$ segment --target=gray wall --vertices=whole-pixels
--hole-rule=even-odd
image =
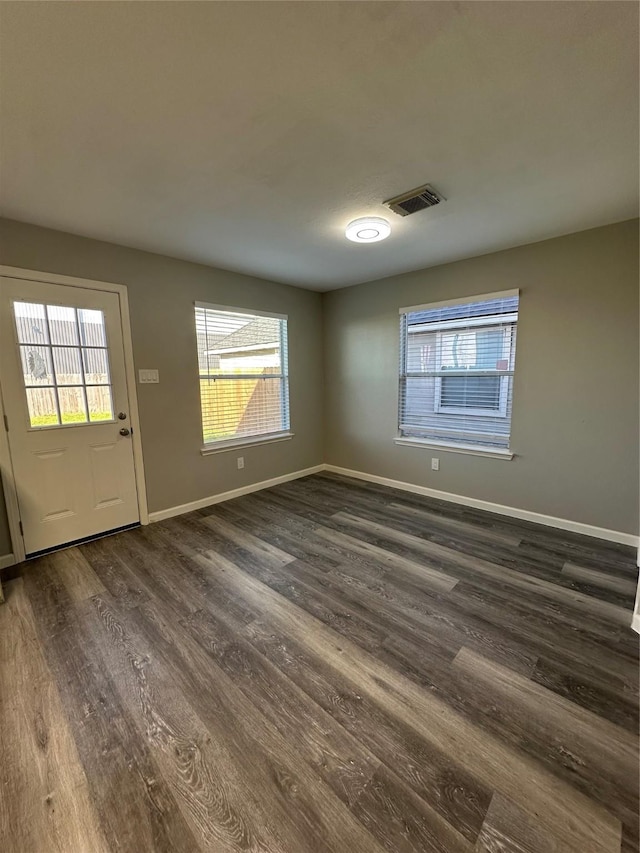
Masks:
[[[0,264],[123,283],[129,288],[136,367],[159,368],[161,384],[137,386],[150,511],[158,510],[315,465],[323,461],[343,467],[634,534],[638,528],[638,220],[328,293],[323,295],[178,260],[0,219]],[[511,462],[395,445],[397,396],[398,307],[514,288],[522,289],[512,431],[515,459]],[[237,472],[233,451],[202,458],[192,302],[198,300],[289,313],[292,425],[297,437],[287,442],[242,450],[247,468]],[[0,556],[11,549],[0,495]],[[322,326],[326,388],[324,403],[324,455],[322,421]],[[440,455],[441,471],[430,471],[431,455]]]
[[[635,220],[329,293],[324,295],[325,370],[325,462],[335,465],[492,502],[634,534],[638,533],[638,221]],[[508,461],[394,445],[397,428],[398,307],[503,290],[521,288],[511,445],[517,456]],[[440,456],[440,472],[430,471],[431,456]]]
[[[321,295],[313,292],[12,221],[0,219],[0,264],[125,284],[129,293],[135,368],[158,368],[161,384],[137,386],[149,511],[164,509],[322,463],[322,410]],[[233,450],[204,457],[199,453],[202,444],[193,306],[195,300],[288,314],[291,416],[293,439],[275,444],[242,448],[246,468],[238,472]],[[0,496],[0,555],[10,552],[8,529]]]

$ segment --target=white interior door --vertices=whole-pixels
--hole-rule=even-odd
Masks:
[[[126,380],[119,295],[111,292],[4,277],[0,281],[0,374],[10,450],[25,547],[27,555],[138,522],[139,514],[131,434],[132,430]]]

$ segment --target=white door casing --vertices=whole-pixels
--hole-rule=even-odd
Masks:
[[[24,536],[24,551],[29,554],[138,522],[146,522],[146,503],[137,486],[132,433],[137,427],[134,388],[128,389],[125,350],[126,339],[122,300],[124,287],[89,283],[71,279],[73,284],[31,280],[21,277],[3,276],[0,285],[0,372],[4,410],[9,422],[8,440],[11,470],[3,470],[3,478],[13,492]],[[13,541],[17,560],[23,556]]]

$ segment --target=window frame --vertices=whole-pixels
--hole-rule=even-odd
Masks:
[[[512,435],[510,421],[506,447],[494,442],[500,434],[483,428],[481,418],[513,417],[513,380],[515,375],[516,333],[519,321],[520,299],[520,289],[509,290],[399,308],[400,321],[400,341],[398,389],[398,425],[394,443],[403,446],[428,447],[441,450],[507,459],[512,459],[514,454],[511,448]],[[500,405],[498,410],[475,409],[441,406],[442,376],[433,375],[442,371],[407,371],[409,345],[408,318],[410,313],[518,297],[517,310],[500,314],[490,314],[424,323],[424,331],[436,334],[436,364],[440,363],[441,332],[477,327],[492,328],[507,324],[502,356],[509,359],[507,370],[466,369],[449,375],[482,376],[500,376]],[[429,430],[426,426],[424,436],[417,435],[421,428],[403,423],[405,413],[407,381],[412,378],[427,378],[433,376],[434,415],[479,419],[474,430],[473,423],[467,424],[465,429],[456,430],[446,425],[432,430],[433,436],[427,434]]]
[[[282,428],[271,432],[258,433],[206,441],[204,435],[204,412],[200,395],[200,424],[202,444],[201,455],[207,455],[246,446],[260,445],[290,439],[295,435],[291,430],[288,350],[288,315],[252,309],[195,301],[194,306],[194,320],[196,320],[198,309],[205,311],[209,310],[224,314],[245,316],[253,319],[263,317],[279,320],[279,340],[280,372],[276,374],[251,373],[215,374],[202,374],[198,364],[198,384],[203,380],[214,380],[238,381],[268,379],[279,380],[281,392],[280,403]],[[197,323],[193,322],[196,336],[196,354],[198,358],[197,333]]]

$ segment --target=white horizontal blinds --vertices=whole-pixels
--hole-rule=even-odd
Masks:
[[[28,408],[30,427],[37,428],[109,421],[113,419],[113,406],[110,380],[108,348],[103,311],[98,310],[15,301],[13,305],[17,336]]]
[[[199,368],[203,435],[205,444],[280,433],[289,429],[289,414],[287,334],[287,317],[257,314],[197,304],[195,315]]]
[[[401,355],[399,401],[400,435],[454,443],[505,448],[509,446],[519,296],[516,291],[466,301],[407,309],[401,315]]]

